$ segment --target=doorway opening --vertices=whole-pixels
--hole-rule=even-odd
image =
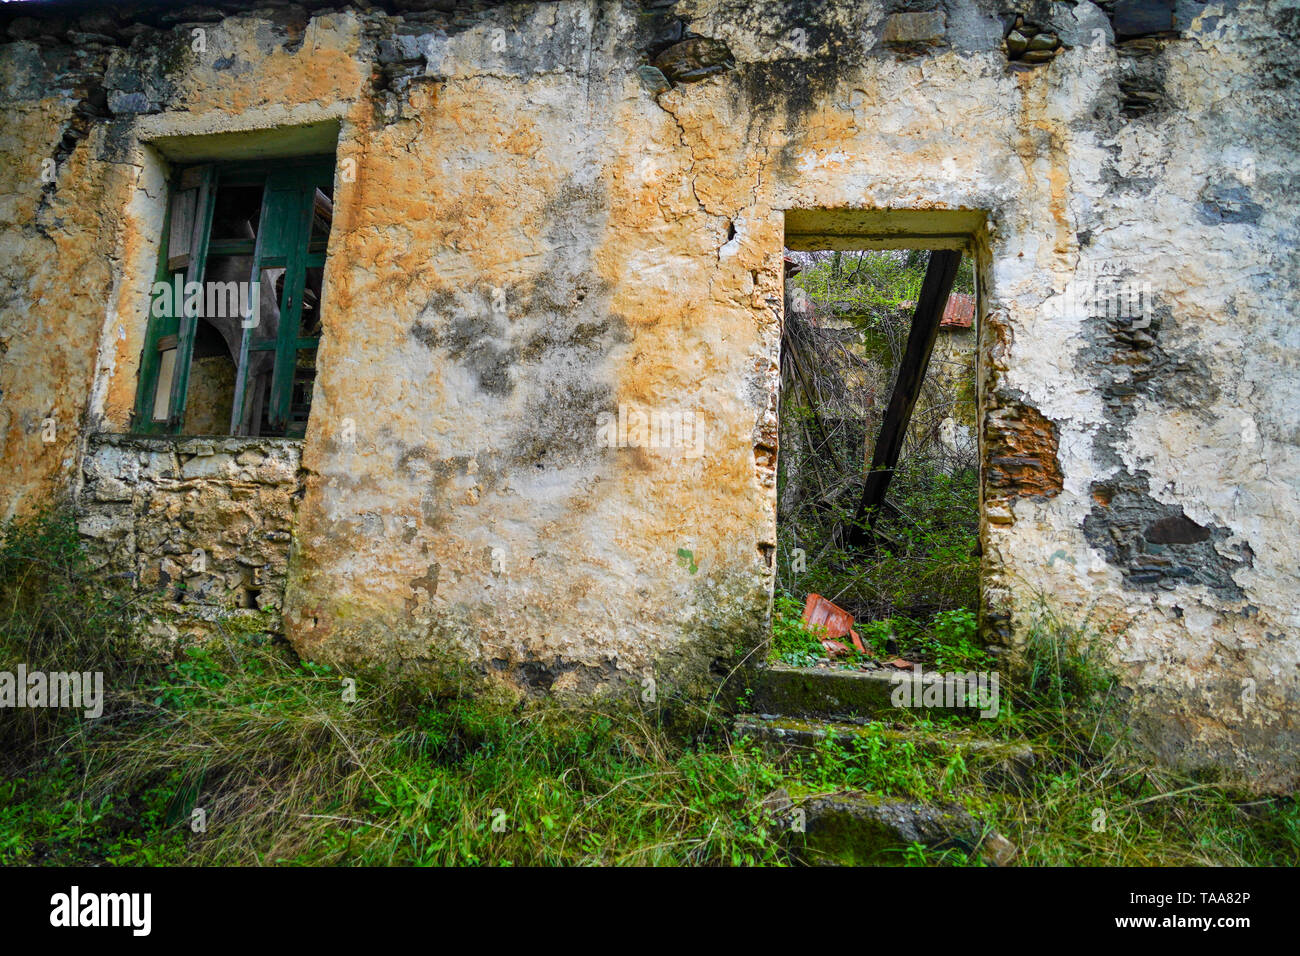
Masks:
[[[985,670],[990,660],[978,636],[980,582],[979,301],[971,235],[870,236],[826,228],[824,219],[804,233],[790,227],[807,221],[787,213],[785,313],[782,336],[777,493],[778,542],[771,660],[793,666],[908,670],[917,665],[947,671]]]

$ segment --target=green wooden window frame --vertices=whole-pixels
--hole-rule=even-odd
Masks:
[[[245,327],[241,333],[229,434],[303,437],[308,408],[294,401],[295,372],[301,353],[308,352],[313,363],[320,336],[301,337],[300,326],[308,269],[324,268],[328,236],[312,238],[319,189],[332,194],[334,157],[316,156],[290,160],[209,164],[179,168],[172,177],[155,282],[203,283],[210,259],[215,256],[251,256],[250,282],[258,283],[264,269],[284,269],[284,280],[278,301],[279,323],[275,338],[259,340]],[[155,435],[179,435],[185,420],[198,317],[182,307],[179,315],[156,316],[151,295],[150,317],[143,350],[132,432]],[[219,191],[228,186],[261,186],[261,202],[255,239],[213,239],[211,234]],[[275,351],[265,429],[248,419],[247,371],[250,352]]]

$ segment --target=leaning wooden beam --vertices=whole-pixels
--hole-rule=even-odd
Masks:
[[[864,490],[856,509],[853,522],[846,536],[846,542],[851,548],[869,545],[873,526],[897,464],[909,422],[923,383],[947,301],[961,258],[961,252],[936,250],[931,253],[896,382],[878,436]],[[864,518],[869,520],[864,528]]]

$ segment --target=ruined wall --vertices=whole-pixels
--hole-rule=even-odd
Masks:
[[[76,89],[102,68],[106,55],[74,50],[60,35],[58,44],[10,43],[0,59],[0,88],[5,102],[6,124],[0,146],[0,352],[0,517],[52,500],[73,477],[106,301],[115,279],[109,256],[129,172],[99,161],[82,143],[102,113],[102,106],[82,99]],[[77,189],[57,189],[54,171]]]
[[[333,125],[341,171],[325,281],[324,328],[285,605],[288,635],[304,652],[327,657],[377,655],[417,662],[451,653],[526,687],[583,693],[642,679],[696,688],[764,634],[774,540],[775,397],[785,210],[968,210],[981,263],[986,617],[990,638],[1014,648],[1040,598],[1068,616],[1090,615],[1118,632],[1126,684],[1171,761],[1217,763],[1269,787],[1295,782],[1300,650],[1300,471],[1296,320],[1296,5],[1179,2],[1163,35],[1134,37],[1129,6],[963,0],[931,4],[710,0],[642,4],[575,0],[510,6],[396,2],[361,8],[267,4],[237,15],[202,7],[138,14],[72,11],[9,20],[0,71],[7,108],[0,224],[6,509],[26,507],[76,478],[77,435],[129,427],[167,164],[190,155],[256,151],[244,138]],[[1117,320],[1072,306],[1071,286],[1097,265],[1150,286],[1151,322]],[[664,449],[608,439],[597,423],[620,408],[695,415],[704,441]],[[1059,49],[1010,62],[1003,38],[1018,11]],[[47,447],[33,423],[50,416],[71,424]],[[57,182],[39,182],[40,159],[57,159]],[[190,48],[193,28],[206,29],[206,51]]]
[[[299,479],[300,442],[289,439],[241,438],[175,440],[103,434],[91,438],[83,462],[85,484],[78,503],[78,525],[96,564],[113,573],[130,573],[133,587],[149,609],[155,635],[169,638],[200,639],[223,627],[279,632],[294,513],[301,487]]]
[[[974,328],[941,327],[931,360],[935,382],[940,394],[946,402],[936,437],[947,458],[953,462],[979,462],[978,398],[976,385],[978,378],[977,333]]]

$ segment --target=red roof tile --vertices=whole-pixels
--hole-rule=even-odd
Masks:
[[[975,308],[974,295],[954,293],[949,295],[943,316],[940,323],[940,328],[970,329],[973,324]]]

